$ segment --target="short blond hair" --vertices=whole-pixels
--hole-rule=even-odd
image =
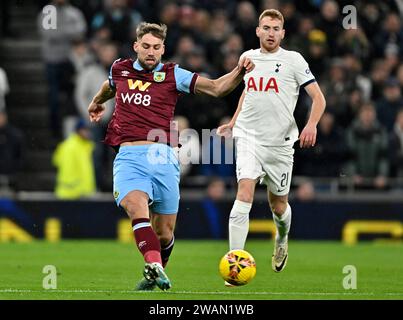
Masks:
[[[259,17],[259,25],[261,21],[261,20],[266,17],[270,17],[273,19],[277,19],[281,21],[282,25],[284,25],[284,18],[281,12],[275,9],[267,9],[263,11]]]
[[[137,40],[139,40],[146,34],[150,33],[154,36],[161,39],[163,41],[165,40],[167,32],[167,26],[164,24],[157,24],[153,23],[141,22],[137,27],[136,32]]]

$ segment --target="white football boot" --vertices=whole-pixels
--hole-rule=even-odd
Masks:
[[[285,267],[287,263],[288,257],[288,241],[282,244],[277,243],[277,241],[275,241],[275,246],[272,258],[272,269],[276,272],[281,272]]]

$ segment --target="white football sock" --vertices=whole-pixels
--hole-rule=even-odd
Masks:
[[[237,200],[235,200],[233,207],[230,214],[229,221],[229,242],[230,250],[239,249],[244,249],[245,242],[248,234],[249,228],[249,213],[252,207],[252,203],[245,202]]]
[[[291,221],[292,214],[290,205],[287,202],[287,207],[283,215],[279,216],[273,213],[273,219],[277,229],[276,238],[276,242],[280,244],[281,244],[285,243],[288,239],[288,234],[290,229]]]

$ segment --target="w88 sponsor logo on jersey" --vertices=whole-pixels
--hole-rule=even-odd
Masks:
[[[138,105],[149,106],[151,102],[151,96],[147,94],[137,93],[131,93],[133,94],[127,93],[121,93],[121,97],[123,102],[125,103],[132,104],[132,103]]]

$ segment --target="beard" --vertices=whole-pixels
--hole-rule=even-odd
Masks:
[[[155,58],[155,62],[153,64],[149,63],[147,63],[146,59],[142,60],[143,59],[138,59],[139,63],[142,67],[145,70],[150,71],[154,69],[155,69],[155,68],[160,62],[160,60],[156,60]]]

